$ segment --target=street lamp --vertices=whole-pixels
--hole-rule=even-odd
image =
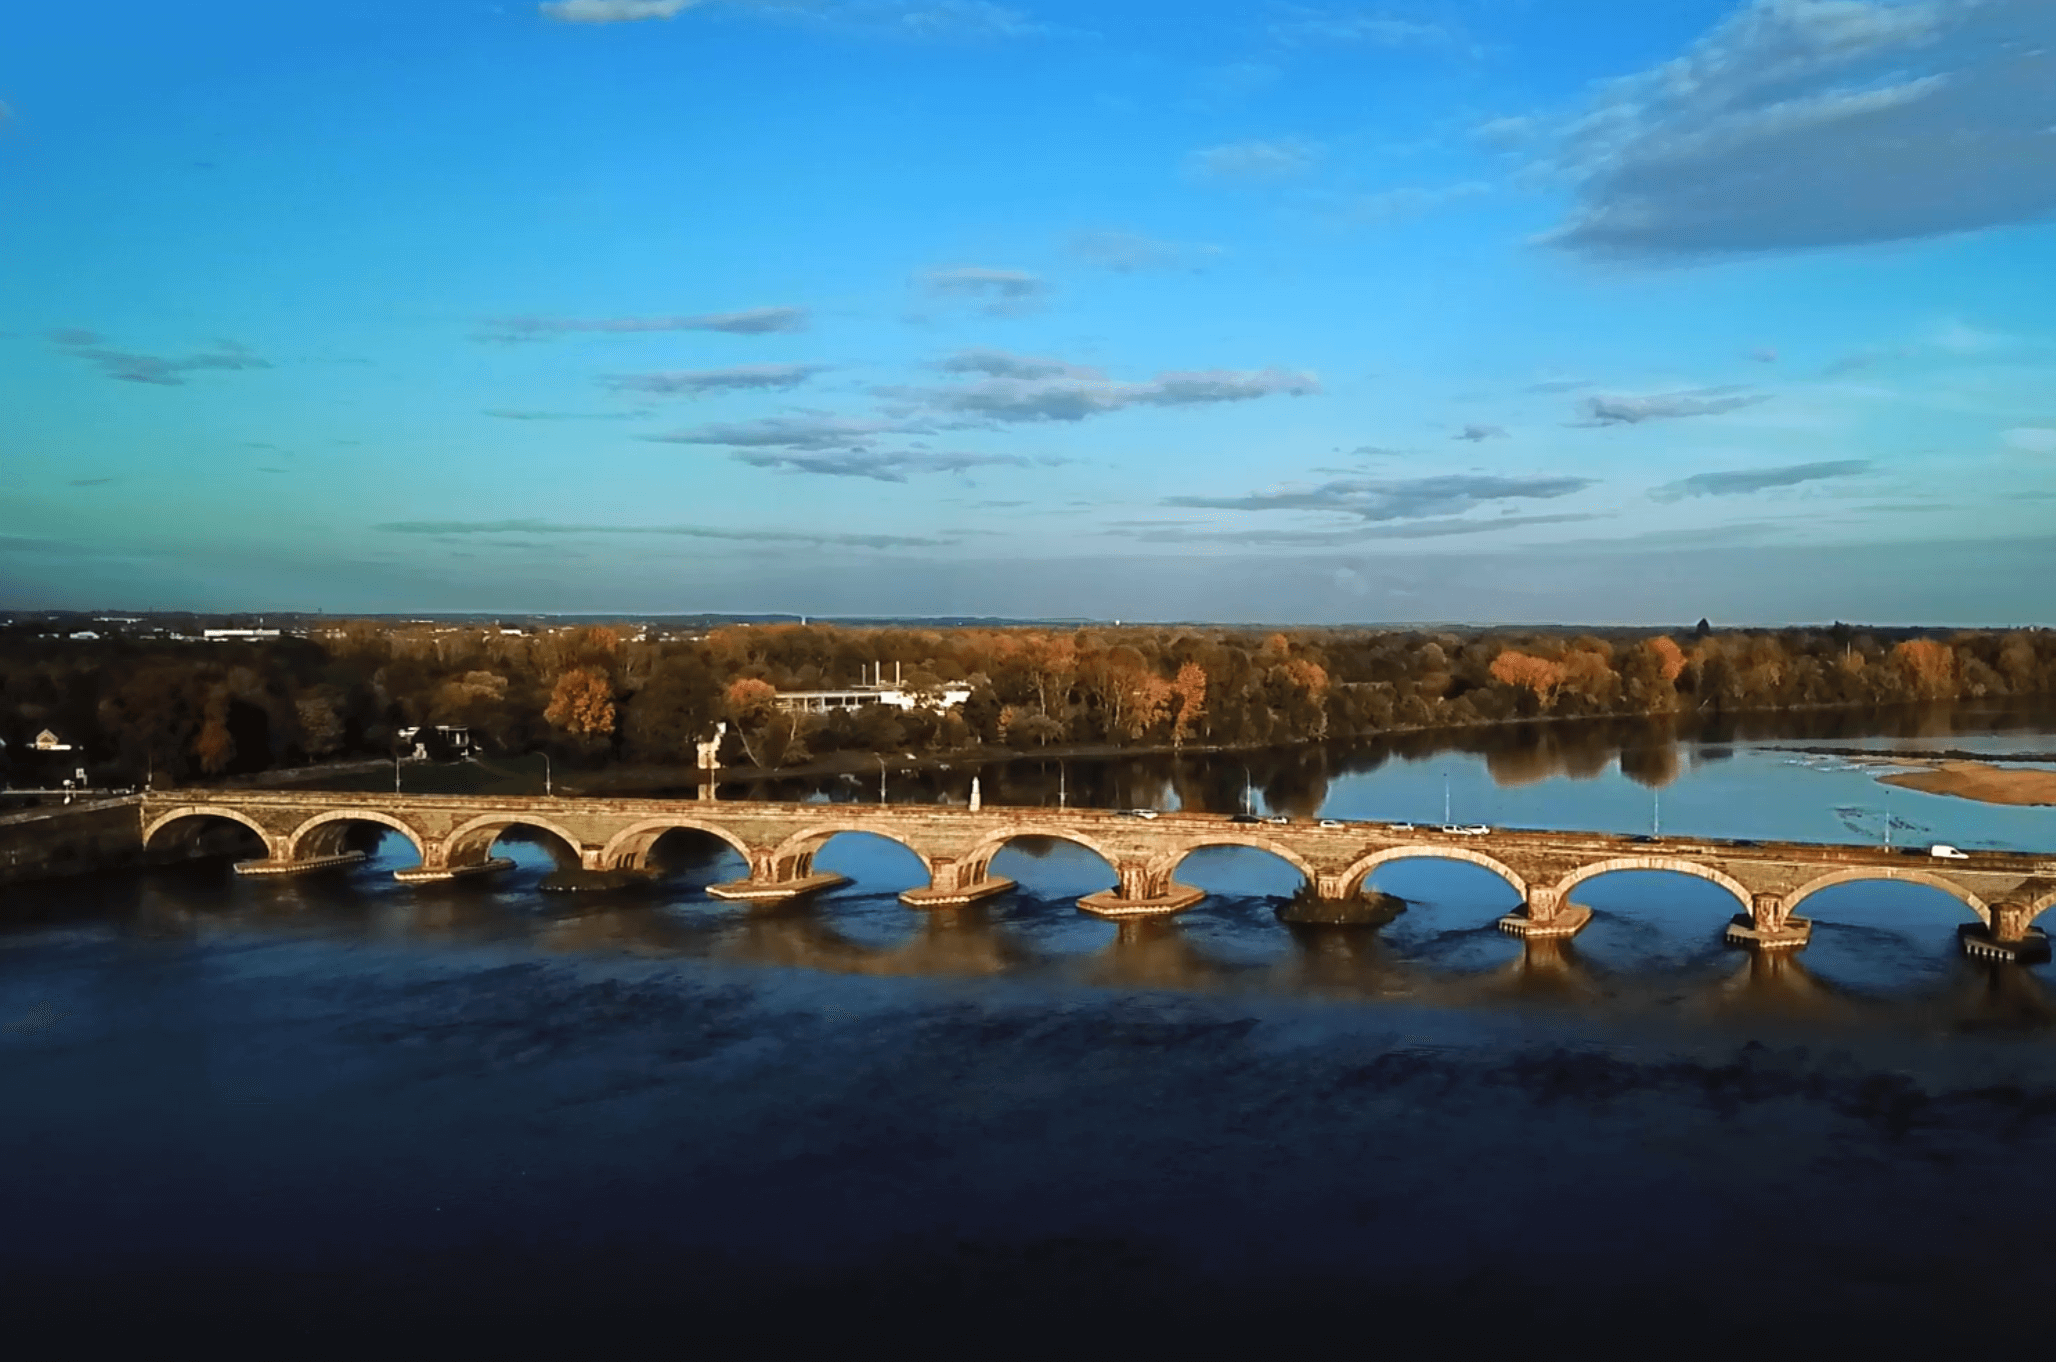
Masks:
[[[880,784],[879,803],[881,807],[887,805],[886,768],[886,762],[883,754],[873,754],[880,766]]]
[[[554,793],[553,786],[553,776],[550,758],[547,751],[540,751],[545,765],[545,775],[546,797],[553,797]]]

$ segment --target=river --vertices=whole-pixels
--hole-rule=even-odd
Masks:
[[[11,888],[0,927],[1,1288],[14,1315],[135,1340],[225,1302],[310,1344],[452,1327],[461,1342],[586,1344],[604,1338],[858,1346],[865,1331],[971,1348],[1280,1344],[1354,1327],[1368,1340],[1510,1343],[1559,1329],[1680,1348],[1759,1339],[1961,1343],[2027,1324],[2056,1267],[2047,1221],[2056,1179],[2056,1003],[2049,967],[1973,965],[1954,942],[1963,907],[1920,885],[1844,885],[1809,900],[1813,942],[1791,959],[1757,958],[1720,942],[1733,905],[1717,887],[1666,874],[1612,874],[1583,887],[1595,921],[1571,944],[1524,943],[1492,930],[1512,891],[1478,868],[1422,861],[1383,867],[1374,884],[1407,904],[1383,929],[1299,929],[1275,917],[1297,876],[1259,851],[1202,851],[1179,874],[1210,897],[1175,922],[1114,926],[1072,907],[1112,876],[1091,854],[1061,842],[1010,847],[993,867],[1021,888],[975,908],[924,915],[896,902],[922,875],[908,852],[870,837],[838,837],[815,860],[853,881],[812,901],[756,911],[707,899],[703,886],[740,872],[731,854],[683,835],[659,845],[663,878],[610,894],[543,893],[548,841],[503,840],[512,872],[425,890],[391,881],[412,850],[387,836],[356,869],[280,882],[234,878],[225,861]],[[1874,716],[1804,716],[1669,733],[1638,725],[1564,725],[1336,750],[990,765],[975,771],[986,803],[1068,802],[1442,822],[1501,825],[1855,841],[2056,849],[2056,809],[1990,807],[1876,783],[1915,750],[2044,757],[2056,744],[2048,712],[1966,706]],[[892,800],[966,799],[971,770],[888,774]],[[791,798],[876,799],[876,782],[841,778],[726,788]]]

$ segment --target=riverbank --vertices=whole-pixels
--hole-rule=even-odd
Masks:
[[[2001,769],[1982,762],[1950,761],[1916,771],[1891,774],[1879,778],[1882,784],[1990,804],[2020,806],[2056,806],[2056,770],[2036,768]]]

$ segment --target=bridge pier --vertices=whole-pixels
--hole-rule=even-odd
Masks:
[[[2032,903],[2008,901],[1992,904],[1990,925],[1966,924],[1959,930],[1959,942],[1966,956],[1975,959],[2013,963],[2037,963],[2051,959],[2050,941],[2043,929],[2032,925],[2034,911]]]
[[[1753,893],[1750,912],[1736,915],[1725,929],[1724,938],[1729,943],[1761,950],[1792,950],[1805,946],[1811,938],[1812,920],[1790,915],[1787,899],[1780,893]]]
[[[233,867],[235,874],[256,877],[284,877],[326,870],[359,863],[366,859],[366,852],[354,850],[294,859],[271,856],[258,860],[236,862]]]
[[[901,902],[909,907],[925,909],[955,907],[998,895],[1015,887],[1015,882],[1007,878],[990,876],[984,866],[972,866],[946,858],[936,858],[930,862],[931,881],[928,887],[904,891],[899,896]]]
[[[1530,888],[1522,911],[1504,916],[1497,923],[1499,930],[1524,938],[1568,938],[1574,936],[1590,923],[1591,911],[1588,907],[1569,902],[1565,893],[1558,889]]]
[[[1118,887],[1093,893],[1080,899],[1077,907],[1090,914],[1114,920],[1170,916],[1189,909],[1205,898],[1205,890],[1173,882],[1168,872],[1158,874],[1145,862],[1123,862],[1116,867],[1121,880]]]
[[[848,877],[832,872],[815,872],[812,867],[812,852],[807,852],[776,861],[769,851],[751,853],[751,875],[746,879],[708,886],[705,892],[715,899],[756,903],[776,903],[848,883]]]

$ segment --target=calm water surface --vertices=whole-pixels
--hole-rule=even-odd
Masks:
[[[731,853],[682,833],[660,845],[664,876],[615,894],[545,894],[549,840],[502,840],[518,868],[493,880],[411,889],[389,879],[413,854],[390,836],[352,871],[280,882],[236,879],[222,863],[8,890],[1,942],[0,1286],[14,1308],[144,1331],[224,1300],[313,1341],[460,1320],[473,1339],[643,1326],[685,1311],[705,1337],[837,1339],[858,1317],[902,1331],[973,1329],[987,1350],[1047,1332],[1056,1346],[1114,1326],[1160,1340],[1280,1337],[1364,1310],[1399,1328],[1518,1337],[1544,1320],[1587,1331],[1661,1312],[1709,1339],[1751,1327],[1733,1308],[1738,1279],[1782,1330],[1952,1338],[1969,1299],[2032,1298],[2055,1284],[2056,1001],[2047,968],[1973,966],[1956,952],[1960,904],[1918,885],[1841,886],[1809,902],[1817,935],[1796,958],[1760,961],[1719,941],[1733,904],[1715,886],[1664,874],[1615,874],[1584,887],[1596,919],[1572,944],[1527,946],[1492,929],[1514,895],[1482,869],[1425,861],[1386,866],[1374,882],[1408,909],[1382,930],[1286,928],[1274,914],[1298,877],[1262,852],[1209,849],[1179,873],[1211,896],[1175,922],[1115,927],[1072,907],[1113,875],[1069,843],[1020,843],[994,863],[1020,890],[970,910],[916,914],[895,898],[923,877],[907,851],[869,836],[837,837],[816,859],[853,883],[807,902],[754,911],[707,899],[704,885],[742,873]],[[1488,746],[986,768],[986,801],[1206,807],[1439,822],[1444,811],[1499,825],[1855,841],[1918,840],[2029,850],[2056,848],[2056,809],[1998,809],[1878,786],[1890,750],[2044,754],[2056,744],[2046,720],[1964,711],[1848,732],[1707,733],[1669,744],[1618,729]],[[903,776],[895,799],[962,799],[967,772]],[[875,786],[836,780],[774,790],[785,797],[875,799]],[[1763,1274],[1804,1287],[1761,1302]]]

